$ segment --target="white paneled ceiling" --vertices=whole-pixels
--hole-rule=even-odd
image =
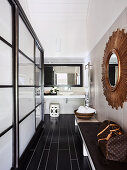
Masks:
[[[27,4],[27,10],[26,8],[27,13],[29,13],[32,24],[45,50],[45,57],[48,58],[78,58],[83,58],[85,55],[85,30],[87,14],[89,2],[89,0],[25,0]]]
[[[31,13],[38,14],[42,14],[46,13],[51,14],[75,14],[73,13],[80,14],[85,14],[86,16],[88,5],[88,1],[90,0],[84,0],[86,1],[82,0],[35,0],[37,1],[33,0],[28,0],[29,8]]]
[[[49,58],[56,59],[60,60],[65,58],[73,61],[77,59],[84,59],[87,54],[92,50],[100,39],[123,10],[127,5],[127,0],[70,0],[19,0],[25,11],[43,46],[45,50],[45,58]]]

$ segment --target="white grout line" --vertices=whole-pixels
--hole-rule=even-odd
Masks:
[[[49,129],[48,134],[46,138],[45,144],[43,150],[40,160],[38,166],[37,170],[39,169],[43,155],[47,141],[49,134],[51,129]]]
[[[35,152],[37,148],[41,138],[44,132],[44,128],[43,131],[38,141],[33,153],[30,160],[29,161],[29,162],[26,169],[27,170],[30,164]],[[45,126],[46,126],[48,122],[46,122]]]
[[[70,149],[69,136],[68,129],[69,127],[67,129],[68,141],[69,150],[70,160],[71,170],[72,170],[72,165],[71,156]],[[67,125],[69,126],[69,124]],[[69,123],[69,122],[68,121],[68,123]]]
[[[58,140],[58,144],[57,157],[56,166],[56,170],[58,169],[58,164],[59,152],[59,146],[60,134],[60,118],[59,121],[59,131]]]
[[[46,165],[45,166],[45,170],[46,170],[48,162],[49,156],[50,151],[52,142],[54,131],[55,127],[52,132],[52,137],[50,143],[49,149],[47,157]]]
[[[70,124],[69,122],[69,124],[72,136],[74,146],[76,158],[77,159],[78,169],[80,170],[80,168],[78,158],[76,149],[75,142],[72,131]]]

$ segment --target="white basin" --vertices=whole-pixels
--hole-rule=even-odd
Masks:
[[[64,92],[59,92],[59,94],[64,95],[72,95],[74,93],[71,91],[62,91]]]

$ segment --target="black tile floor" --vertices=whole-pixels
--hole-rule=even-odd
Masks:
[[[87,157],[83,157],[82,150],[82,146],[81,142],[80,137],[78,134],[78,130],[75,126],[75,122],[74,115],[62,115],[61,114],[59,118],[52,118],[48,115],[45,115],[45,127],[37,143],[34,151],[31,157],[28,162],[26,162],[18,169],[25,170],[89,170],[91,169],[89,163],[88,159]]]

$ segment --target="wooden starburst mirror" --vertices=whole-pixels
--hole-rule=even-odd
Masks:
[[[110,36],[105,48],[104,53],[102,68],[102,75],[103,91],[107,101],[109,102],[107,103],[113,107],[111,108],[114,108],[118,109],[118,107],[123,107],[123,104],[127,97],[127,33],[125,33],[125,30],[116,29],[118,30],[114,32],[113,31],[112,36]]]

